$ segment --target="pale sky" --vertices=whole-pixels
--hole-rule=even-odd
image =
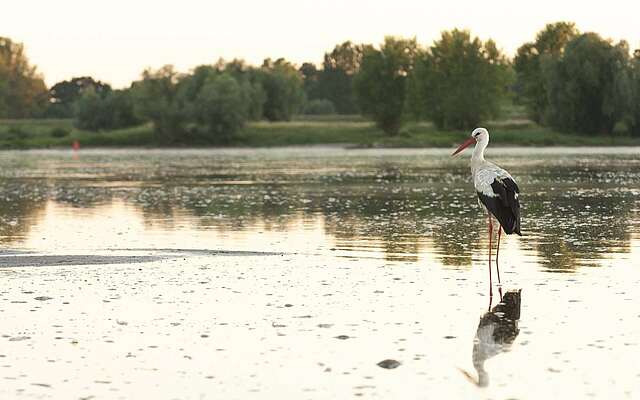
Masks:
[[[483,39],[493,38],[507,54],[512,55],[521,44],[534,38],[535,34],[548,22],[567,20],[575,22],[581,31],[594,31],[614,40],[626,39],[634,49],[640,46],[639,4],[634,1],[611,0],[604,2],[545,0],[522,2],[512,1],[447,0],[431,3],[426,0],[316,0],[233,0],[219,1],[189,0],[175,1],[153,0],[112,0],[108,1],[72,0],[6,0],[2,6],[2,20],[0,34],[25,44],[27,55],[43,74],[48,85],[75,76],[89,75],[118,87],[128,86],[131,81],[137,79],[145,68],[173,64],[179,70],[185,72],[198,65],[214,63],[218,58],[242,58],[253,64],[260,64],[265,57],[284,57],[298,64],[305,61],[320,62],[324,53],[345,40],[378,44],[387,35],[414,37],[423,45],[430,44],[444,29],[462,28]]]

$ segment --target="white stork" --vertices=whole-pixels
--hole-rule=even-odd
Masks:
[[[484,159],[484,152],[489,142],[489,134],[486,128],[477,128],[471,133],[471,137],[459,146],[452,156],[456,155],[472,144],[476,143],[471,159],[471,169],[474,186],[477,192],[480,205],[487,211],[489,234],[489,262],[490,298],[492,298],[491,259],[493,227],[493,217],[499,222],[496,258],[496,265],[500,297],[502,298],[498,261],[500,238],[502,229],[507,234],[515,233],[521,236],[520,227],[520,208],[518,196],[519,189],[514,179],[507,171]]]

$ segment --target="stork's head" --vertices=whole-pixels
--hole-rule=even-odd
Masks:
[[[453,156],[459,153],[472,144],[480,142],[488,141],[489,135],[488,130],[484,128],[476,128],[471,132],[471,137],[461,144],[452,155]]]

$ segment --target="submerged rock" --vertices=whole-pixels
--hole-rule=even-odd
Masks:
[[[28,340],[31,338],[28,336],[15,336],[17,337],[12,337],[7,340],[11,341],[21,341]]]
[[[376,364],[380,367],[387,369],[392,369],[396,368],[402,364],[399,361],[391,359],[386,359]]]

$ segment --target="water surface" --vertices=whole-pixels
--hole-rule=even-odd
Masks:
[[[486,365],[490,384],[480,389],[466,377],[478,376],[471,359],[479,319],[488,308],[487,227],[471,184],[468,157],[449,158],[450,150],[349,150],[334,148],[289,148],[285,149],[171,150],[88,150],[74,156],[68,151],[0,152],[0,269],[7,283],[1,310],[10,322],[0,329],[6,341],[0,351],[6,370],[7,394],[49,397],[59,387],[70,393],[109,398],[115,392],[123,398],[142,393],[149,380],[178,376],[171,396],[159,389],[160,398],[199,398],[211,388],[211,381],[230,398],[246,398],[251,393],[296,398],[319,398],[356,396],[428,398],[449,393],[457,397],[632,397],[640,394],[640,370],[630,354],[637,353],[640,322],[637,291],[640,279],[640,148],[560,149],[490,148],[487,156],[511,172],[521,188],[523,237],[503,236],[500,258],[505,289],[522,289],[520,332],[509,346],[499,346]],[[120,361],[137,346],[131,323],[117,323],[140,319],[137,329],[154,346],[165,346],[164,356],[138,355],[139,364],[126,367],[137,379],[103,368],[109,379],[96,377],[97,371],[80,365],[87,359]],[[191,345],[192,353],[209,354],[212,358],[172,369],[165,365],[168,355],[180,356]],[[71,343],[80,336],[90,344],[74,358],[73,351],[55,346],[56,339]],[[119,354],[90,355],[104,342],[121,346]],[[375,365],[388,357],[401,362],[399,367],[389,371]],[[31,320],[32,312],[50,304],[47,320]],[[212,283],[210,293],[188,294],[200,282]],[[58,367],[68,358],[58,377],[43,366],[57,359]],[[89,301],[82,281],[94,286],[98,296]],[[219,338],[217,343],[190,343],[202,335]],[[156,314],[132,304],[146,301]],[[172,321],[184,330],[166,331]],[[203,298],[217,304],[203,309]]]
[[[284,250],[362,256],[418,262],[422,259],[454,267],[470,267],[486,246],[486,222],[481,216],[464,159],[450,159],[444,150],[344,150],[331,148],[301,149],[184,151],[84,151],[78,160],[61,151],[11,152],[0,154],[0,214],[3,223],[1,239],[6,248],[54,251],[122,248],[125,242],[132,247]],[[609,149],[597,151],[582,149],[494,149],[491,154],[516,177],[522,189],[524,239],[510,238],[505,244],[511,260],[537,268],[568,272],[580,267],[631,259],[638,246],[638,195],[640,191],[640,157],[635,149]]]

